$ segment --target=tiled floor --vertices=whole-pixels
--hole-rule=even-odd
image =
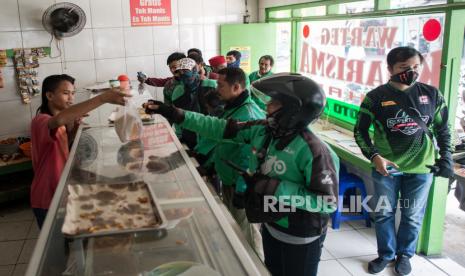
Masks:
[[[0,207],[0,276],[20,276],[24,275],[31,255],[34,248],[39,231],[31,209],[27,204],[19,203],[21,204],[16,204],[12,207]]]
[[[369,261],[377,257],[376,252],[376,238],[374,228],[366,228],[363,221],[357,221],[355,222],[349,222],[342,224],[340,229],[334,230],[330,228],[324,243],[324,248],[319,268],[318,276],[349,275],[369,275],[367,269],[367,265]],[[465,275],[465,268],[447,258],[427,258],[416,255],[411,260],[413,270],[410,275],[432,275],[436,276],[449,275],[457,276],[461,275]],[[396,275],[392,265],[381,273],[376,275]]]
[[[376,240],[374,229],[365,227],[361,221],[344,223],[338,231],[329,228],[324,247],[319,269],[319,276],[371,275],[367,271],[367,263],[376,257]],[[19,276],[24,275],[39,232],[31,210],[25,203],[18,206],[8,208],[2,207],[0,211],[0,276]],[[421,256],[415,256],[412,260],[413,271],[410,275],[429,275],[433,276],[450,275],[465,275],[465,268],[447,258],[425,258]],[[392,267],[388,267],[384,272],[377,275],[395,275]]]

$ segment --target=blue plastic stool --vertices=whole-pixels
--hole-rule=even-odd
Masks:
[[[339,195],[338,208],[332,215],[332,229],[339,229],[340,223],[344,221],[365,220],[367,227],[371,227],[370,217],[367,211],[362,207],[362,211],[357,215],[352,215],[342,213],[343,206],[344,196],[347,190],[352,189],[359,189],[361,196],[361,202],[365,199],[367,195],[364,183],[360,178],[346,172],[345,169],[341,168],[339,184]]]

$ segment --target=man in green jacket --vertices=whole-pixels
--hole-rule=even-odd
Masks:
[[[238,172],[226,164],[223,160],[237,160],[238,165],[245,169],[247,169],[252,151],[251,145],[242,142],[226,141],[219,141],[213,151],[211,159],[215,170],[222,182],[223,186],[222,192],[223,196],[223,201],[236,221],[240,226],[249,243],[252,245],[259,255],[262,255],[261,237],[258,228],[248,223],[242,202],[239,200],[244,193],[247,187],[243,179]],[[256,120],[265,118],[265,113],[254,103],[245,87],[246,76],[243,70],[239,68],[224,68],[219,71],[218,88],[219,97],[225,104],[224,113],[218,117],[225,120],[232,119],[239,121],[245,121]]]
[[[241,173],[247,185],[244,203],[248,220],[253,223],[263,223],[262,232],[265,262],[272,275],[317,275],[317,271],[330,213],[336,209],[338,190],[338,159],[334,152],[309,129],[308,125],[319,117],[323,111],[326,101],[324,93],[317,83],[306,77],[296,74],[285,73],[272,76],[258,81],[254,84],[255,88],[271,97],[271,101],[267,105],[267,120],[241,122],[211,117],[167,106],[160,102],[150,100],[146,105],[146,113],[158,113],[181,124],[184,128],[194,130],[212,139],[248,143],[252,146],[252,154],[249,159],[248,169]],[[242,161],[229,158],[230,162],[238,163]],[[231,164],[241,170],[239,166]]]
[[[271,70],[274,64],[274,60],[272,56],[270,55],[265,55],[259,58],[259,70],[253,72],[249,75],[249,79],[250,83],[252,83],[261,78],[270,76],[274,73]],[[266,109],[266,103],[268,99],[265,98],[267,97],[255,89],[252,89],[251,92],[252,98],[257,104],[260,107],[264,110]]]

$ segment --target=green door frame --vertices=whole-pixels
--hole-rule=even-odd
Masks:
[[[291,44],[291,70],[297,73],[297,51],[298,23],[304,21],[340,20],[345,19],[425,14],[430,13],[445,13],[444,40],[442,54],[441,74],[439,88],[442,92],[449,107],[449,124],[454,127],[457,104],[457,94],[464,37],[465,19],[465,5],[464,0],[448,0],[447,4],[441,5],[390,10],[390,0],[374,0],[374,11],[355,14],[338,14],[340,3],[356,2],[352,0],[346,1],[330,0],[276,7],[266,8],[266,22],[291,22],[292,29]],[[448,189],[448,180],[436,177],[431,189],[425,214],[422,230],[419,237],[417,248],[417,252],[429,255],[441,254],[443,243],[443,228],[445,217],[446,204]],[[320,16],[296,17],[294,11],[305,8],[319,6],[326,6],[326,15]],[[280,18],[272,18],[273,12],[290,10],[290,17]],[[329,118],[332,122],[351,130],[352,126],[348,123],[344,123],[335,118]]]

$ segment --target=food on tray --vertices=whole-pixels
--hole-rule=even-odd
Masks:
[[[145,182],[138,182],[136,183],[114,184],[109,185],[105,184],[69,185],[68,188],[69,193],[65,221],[62,228],[62,232],[69,235],[76,235],[123,230],[136,230],[142,228],[153,228],[162,224],[162,221],[151,199],[152,198]]]

